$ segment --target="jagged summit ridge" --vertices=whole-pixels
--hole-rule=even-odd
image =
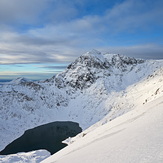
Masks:
[[[95,49],[92,49],[92,50],[84,54],[101,54],[101,52]]]
[[[78,58],[72,63],[68,66],[68,69],[73,68],[76,66],[80,66],[80,65],[89,67],[102,68],[107,68],[111,66],[118,65],[129,65],[142,63],[145,61],[141,59],[136,59],[132,57],[128,57],[123,55],[117,54],[111,54],[107,53],[103,54],[100,52],[96,50],[92,50],[92,51],[86,53],[82,55]]]
[[[58,88],[62,88],[68,86],[69,86],[76,89],[78,88],[80,89],[87,88],[93,84],[98,78],[104,78],[108,76],[113,75],[115,69],[118,74],[120,74],[126,71],[130,71],[133,67],[137,65],[145,62],[144,60],[132,58],[125,56],[117,54],[107,54],[109,53],[103,54],[97,50],[93,50],[90,52],[88,52],[84,54],[79,57],[72,63],[67,67],[66,71],[62,73],[57,75],[55,79],[55,83]]]

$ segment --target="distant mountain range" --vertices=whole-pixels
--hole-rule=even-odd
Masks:
[[[5,79],[0,79],[0,83],[3,82],[9,82],[13,80]]]

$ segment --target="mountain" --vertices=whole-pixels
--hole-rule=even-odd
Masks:
[[[88,131],[85,131],[72,140],[69,146],[60,151],[41,162],[42,163],[77,163],[88,163],[92,162],[95,163],[131,163],[159,163],[163,162],[163,139],[162,141],[163,131],[162,129],[163,125],[163,96],[160,97],[154,100],[145,105],[141,105],[141,108],[139,102],[136,107],[131,111],[117,118],[112,121],[105,124],[97,127]]]
[[[138,105],[143,106],[156,99],[162,94],[162,75],[163,60],[145,60],[132,58],[117,54],[102,54],[95,50],[82,55],[78,58],[65,69],[65,71],[44,81],[39,81],[35,82],[20,78],[6,84],[0,85],[0,124],[1,122],[0,131],[0,150],[1,150],[12,141],[23,134],[25,130],[47,123],[57,121],[71,121],[78,122],[84,130],[96,123],[100,126],[108,122],[109,122],[123,114],[134,109]]]

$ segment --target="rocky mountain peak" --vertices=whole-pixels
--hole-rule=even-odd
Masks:
[[[86,53],[82,55],[78,58],[72,63],[68,66],[68,69],[73,69],[77,67],[78,66],[84,66],[92,68],[100,68],[104,69],[105,68],[109,68],[110,66],[114,66],[118,68],[121,68],[126,66],[127,65],[132,65],[142,63],[145,61],[141,59],[136,59],[132,57],[128,57],[123,55],[117,54],[111,54],[107,53],[103,54],[100,52],[96,50],[92,50],[92,51]]]
[[[87,88],[93,84],[97,79],[103,77],[108,76],[112,73],[114,73],[113,69],[117,69],[116,72],[118,71],[121,75],[121,73],[130,69],[134,66],[136,65],[144,62],[143,60],[132,58],[125,56],[117,54],[103,54],[100,52],[96,50],[92,50],[92,51],[86,53],[82,55],[67,67],[66,71],[62,73],[57,75],[55,79],[56,86],[60,88],[65,87],[68,85],[74,88],[78,88],[80,89]]]
[[[82,55],[78,58],[71,64],[68,67],[68,69],[73,69],[77,67],[78,66],[84,66],[92,68],[94,67],[97,68],[103,68],[103,66],[102,66],[105,61],[104,56],[101,54],[102,53],[96,50],[92,50],[92,51],[86,53]]]
[[[99,55],[101,54],[101,52],[95,49],[92,49],[92,50],[84,54],[84,55],[88,54]]]

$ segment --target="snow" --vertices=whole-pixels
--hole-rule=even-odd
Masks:
[[[79,163],[91,163],[89,162],[98,163],[106,163],[110,162],[115,163],[131,163],[152,163],[154,162],[159,163],[163,162],[163,143],[162,139],[163,133],[162,126],[163,128],[163,97],[161,97],[141,107],[137,107],[133,110],[119,117],[114,120],[103,125],[87,133],[82,137],[78,137],[74,142],[64,149],[60,151],[54,155],[41,162],[44,163],[65,163],[69,162],[74,163],[78,162]]]
[[[50,153],[48,151],[44,150],[37,150],[39,151],[35,151],[24,153],[25,152],[20,153],[3,156],[1,154],[0,158],[0,162],[3,163],[30,163],[28,162],[33,163],[39,163],[46,158],[50,156]]]
[[[35,82],[20,78],[11,82],[8,84],[0,85],[0,141],[0,150],[1,150],[12,141],[22,135],[25,130],[44,124],[56,121],[71,121],[78,122],[84,131],[84,135],[88,135],[93,132],[96,128],[100,128],[106,124],[111,124],[118,117],[137,108],[143,108],[150,103],[159,98],[162,97],[163,87],[162,83],[163,81],[163,60],[148,60],[146,61],[127,57],[115,54],[101,54],[100,52],[94,51],[89,52],[76,59],[73,63],[69,65],[65,71],[45,81]],[[75,139],[70,139],[69,142],[75,141]],[[92,135],[92,139],[96,135]],[[82,137],[83,132],[79,137]]]
[[[104,62],[104,55],[100,54],[102,53],[94,49],[93,50],[82,55],[82,56],[87,57],[99,59],[100,61]]]
[[[13,80],[10,82],[7,83],[9,84],[19,84],[24,82],[31,81],[23,77],[18,77],[20,78],[17,78]]]

